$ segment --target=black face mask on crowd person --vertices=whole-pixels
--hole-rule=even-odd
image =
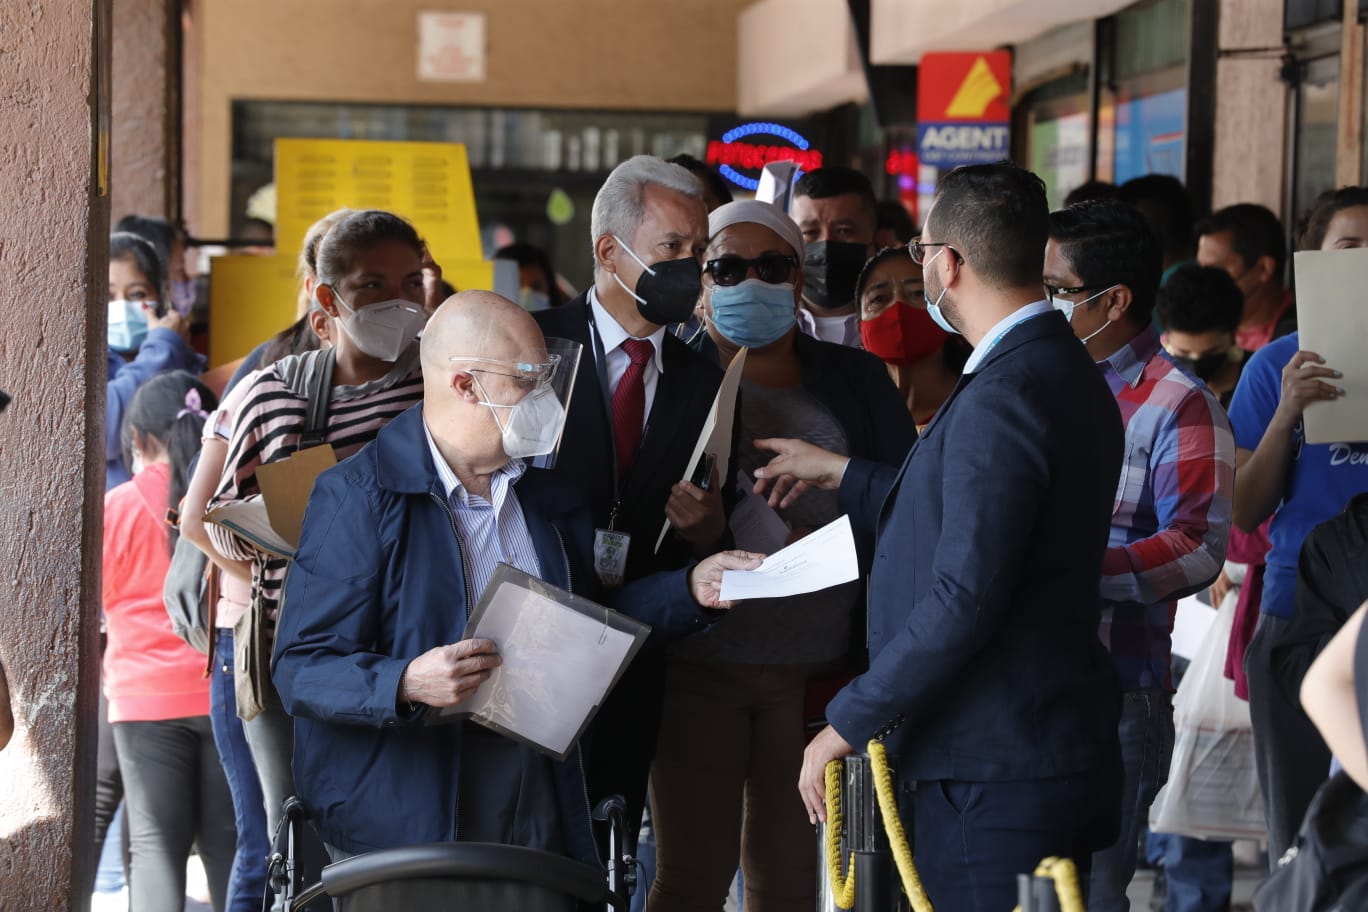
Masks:
[[[1215,377],[1229,360],[1227,352],[1219,352],[1196,358],[1175,356],[1173,359],[1178,365],[1191,374],[1204,381],[1208,381]]]
[[[636,283],[634,292],[614,272],[613,277],[637,302],[639,312],[644,319],[659,326],[685,322],[691,317],[702,291],[701,267],[696,258],[690,257],[663,261],[647,266],[619,237],[618,240],[625,251],[644,268]]]
[[[840,309],[853,304],[858,277],[867,259],[867,245],[847,242],[820,241],[806,245],[803,268],[804,281],[803,294],[816,306],[825,309]]]

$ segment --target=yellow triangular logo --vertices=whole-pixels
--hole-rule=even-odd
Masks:
[[[982,117],[990,104],[1006,91],[998,81],[984,57],[979,57],[969,71],[964,81],[958,89],[946,110],[946,116],[953,118],[974,119]]]

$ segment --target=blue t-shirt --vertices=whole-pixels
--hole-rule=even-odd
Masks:
[[[1338,515],[1352,496],[1368,490],[1368,443],[1306,444],[1300,422],[1294,432],[1293,460],[1281,501],[1270,526],[1271,549],[1268,556],[1261,611],[1286,619],[1294,615],[1297,565],[1302,543],[1314,527]],[[1238,449],[1256,450],[1280,400],[1282,370],[1300,348],[1297,332],[1270,342],[1248,360],[1228,411]]]

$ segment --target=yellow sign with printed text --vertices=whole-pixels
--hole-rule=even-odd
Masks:
[[[420,233],[448,281],[460,288],[489,288],[493,268],[476,269],[483,257],[474,195],[466,149],[463,144],[325,139],[282,139],[275,140],[275,173],[277,192],[276,246],[285,253],[296,254],[309,227],[318,219],[339,208],[388,210],[408,219]]]
[[[210,274],[210,292],[213,305],[210,309],[210,340],[209,361],[210,367],[217,367],[245,356],[259,344],[296,320],[298,300],[297,257],[289,255],[266,257],[243,255],[227,255],[212,258]]]

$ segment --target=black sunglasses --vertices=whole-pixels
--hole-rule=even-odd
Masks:
[[[714,283],[720,286],[734,286],[745,280],[753,268],[757,277],[766,284],[778,284],[792,281],[797,267],[796,259],[787,255],[776,253],[767,253],[755,258],[744,258],[738,255],[729,254],[707,261],[704,268],[704,273],[712,276]]]

